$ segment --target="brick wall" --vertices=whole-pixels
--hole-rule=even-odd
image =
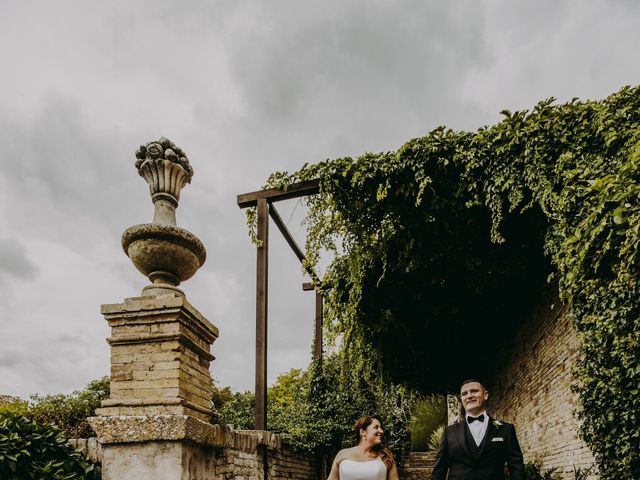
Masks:
[[[520,328],[511,345],[506,345],[498,357],[498,370],[490,387],[491,412],[498,418],[515,424],[526,462],[540,461],[545,469],[556,468],[561,479],[573,479],[573,467],[584,469],[593,466],[594,460],[589,448],[577,437],[579,424],[574,414],[577,407],[577,397],[569,390],[573,380],[571,371],[579,357],[578,342],[571,313],[553,296],[544,300],[538,309]]]
[[[318,462],[313,454],[296,452],[281,443],[280,439],[277,435],[262,431],[236,431],[225,427],[224,444],[222,448],[217,449],[215,472],[215,478],[220,480],[235,479],[239,480],[264,478],[265,468],[269,479],[314,480],[319,479],[318,472]]]

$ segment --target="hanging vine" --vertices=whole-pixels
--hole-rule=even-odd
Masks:
[[[314,265],[324,250],[334,256],[326,274],[328,328],[342,340],[341,351],[372,378],[388,378],[408,382],[423,389],[440,388],[446,380],[435,357],[424,357],[426,349],[438,352],[439,343],[447,344],[448,333],[467,326],[469,315],[496,319],[509,336],[509,319],[500,320],[500,312],[531,297],[531,291],[548,281],[557,282],[560,298],[572,308],[583,354],[575,373],[583,437],[597,458],[602,479],[640,479],[640,290],[638,286],[640,231],[640,87],[626,87],[602,101],[573,101],[558,105],[551,99],[538,103],[531,111],[504,112],[501,123],[472,132],[458,132],[442,127],[405,144],[398,151],[320,162],[293,173],[277,172],[268,179],[268,187],[282,187],[298,181],[319,179],[320,193],[309,198],[307,256]]]

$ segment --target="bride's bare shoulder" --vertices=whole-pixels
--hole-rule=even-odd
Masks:
[[[346,448],[339,451],[336,456],[335,460],[338,465],[342,460],[349,459],[353,459],[356,449],[355,447],[349,447],[351,448]]]

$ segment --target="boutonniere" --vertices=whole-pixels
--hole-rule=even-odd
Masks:
[[[502,426],[503,425],[499,420],[495,420],[494,418],[493,422],[493,426],[496,428],[498,428]]]

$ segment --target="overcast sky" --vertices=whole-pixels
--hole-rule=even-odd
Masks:
[[[208,250],[208,259],[196,276],[182,285],[190,302],[220,329],[212,371],[219,383],[240,391],[254,387],[255,249],[248,239],[243,212],[236,206],[236,194],[257,190],[272,171],[297,169],[305,163],[373,151],[392,150],[440,125],[469,130],[498,121],[500,109],[524,109],[547,97],[597,99],[640,81],[640,1],[346,1],[157,1],[0,1],[0,168],[0,394],[68,393],[109,371],[108,328],[100,313],[100,303],[119,303],[125,298],[139,295],[147,280],[136,271],[120,247],[120,234],[131,225],[150,222],[154,213],[146,184],[134,167],[137,146],[165,135],[186,152],[196,173],[191,184],[183,188],[177,223],[198,235]],[[302,275],[296,259],[272,226],[269,319],[269,378],[309,363],[314,309],[313,293],[301,291]],[[279,204],[281,215],[303,244],[304,233],[299,224],[304,208],[296,201]]]

